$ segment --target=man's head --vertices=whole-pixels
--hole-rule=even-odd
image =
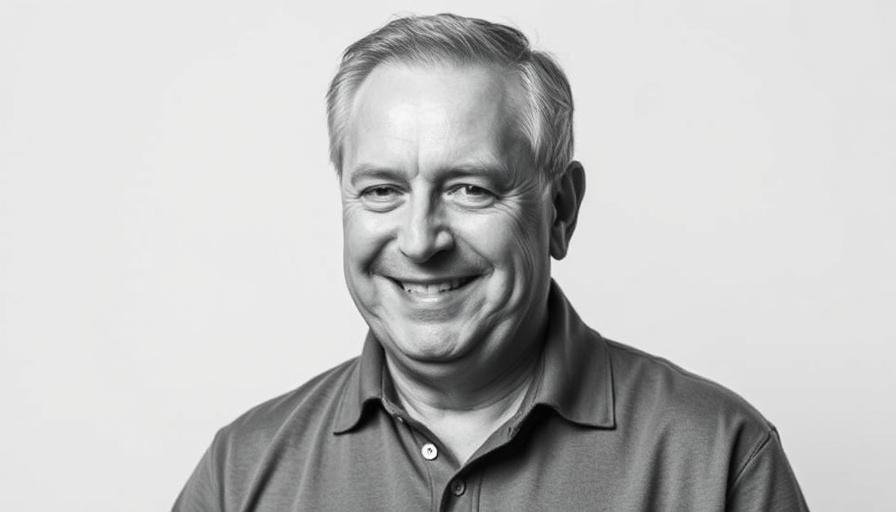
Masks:
[[[544,328],[550,276],[550,257],[563,258],[574,226],[585,183],[581,165],[570,160],[572,138],[541,129],[537,140],[563,140],[563,150],[538,158],[546,149],[535,149],[522,119],[534,96],[518,71],[493,58],[473,60],[471,55],[490,55],[474,45],[499,42],[509,57],[511,42],[526,42],[517,31],[482,21],[445,16],[397,20],[349,48],[346,59],[361,62],[376,60],[355,83],[343,68],[331,88],[331,137],[342,190],[346,281],[354,301],[395,365],[423,374],[450,368],[495,368],[531,354]],[[402,48],[418,58],[382,58],[383,46]],[[422,51],[437,40],[444,40],[431,55]],[[558,100],[568,106],[564,115],[571,122],[571,100]],[[546,57],[537,61],[563,75]],[[477,38],[470,39],[460,27],[476,30]],[[443,52],[455,47],[464,50],[460,56]],[[365,55],[377,48],[377,60]]]
[[[536,169],[550,179],[563,172],[573,157],[573,100],[568,80],[560,67],[546,53],[532,50],[525,35],[513,28],[479,19],[467,18],[449,14],[441,14],[436,16],[399,18],[348,47],[327,94],[327,109],[331,160],[339,174],[343,171],[346,130],[351,121],[351,112],[358,88],[375,68],[386,63],[416,64],[421,66],[452,64],[459,66],[480,65],[498,70],[517,82],[521,91],[520,103],[514,110],[515,121],[512,126],[526,143]]]

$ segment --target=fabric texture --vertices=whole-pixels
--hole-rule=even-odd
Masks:
[[[255,407],[219,431],[174,505],[175,512],[212,511],[479,511],[803,511],[808,509],[773,426],[739,396],[716,384],[685,371],[667,361],[604,338],[583,323],[554,282],[549,301],[549,324],[538,373],[518,412],[496,431],[465,464],[458,464],[426,427],[412,420],[397,403],[380,344],[369,334],[361,356],[321,374],[296,390]]]

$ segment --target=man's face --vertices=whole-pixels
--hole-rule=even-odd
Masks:
[[[543,321],[550,275],[549,239],[553,215],[551,186],[538,178],[522,142],[512,131],[519,93],[515,83],[498,72],[484,67],[424,66],[389,64],[377,67],[361,86],[353,103],[345,146],[341,183],[343,210],[345,274],[348,288],[363,317],[394,360],[403,365],[485,361],[499,357],[522,357],[528,338],[532,338]]]

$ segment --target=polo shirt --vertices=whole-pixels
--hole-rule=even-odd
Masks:
[[[174,504],[173,511],[572,511],[802,511],[808,509],[774,427],[739,396],[719,385],[688,372],[667,361],[600,336],[584,324],[554,282],[549,297],[549,323],[536,376],[517,413],[490,436],[466,463],[458,463],[430,430],[410,417],[398,403],[380,343],[369,333],[360,356],[331,369],[293,391],[255,407],[219,431]]]

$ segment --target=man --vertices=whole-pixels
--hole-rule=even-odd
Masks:
[[[550,276],[550,259],[565,257],[585,188],[584,168],[572,158],[572,98],[565,75],[547,55],[530,50],[525,36],[510,27],[450,15],[397,19],[348,48],[328,94],[330,149],[342,190],[345,276],[350,293],[370,329],[361,356],[320,375],[294,391],[256,407],[220,431],[174,505],[175,510],[277,511],[286,510],[554,510],[785,511],[807,509],[773,426],[737,395],[662,360],[603,338],[582,322]]]

